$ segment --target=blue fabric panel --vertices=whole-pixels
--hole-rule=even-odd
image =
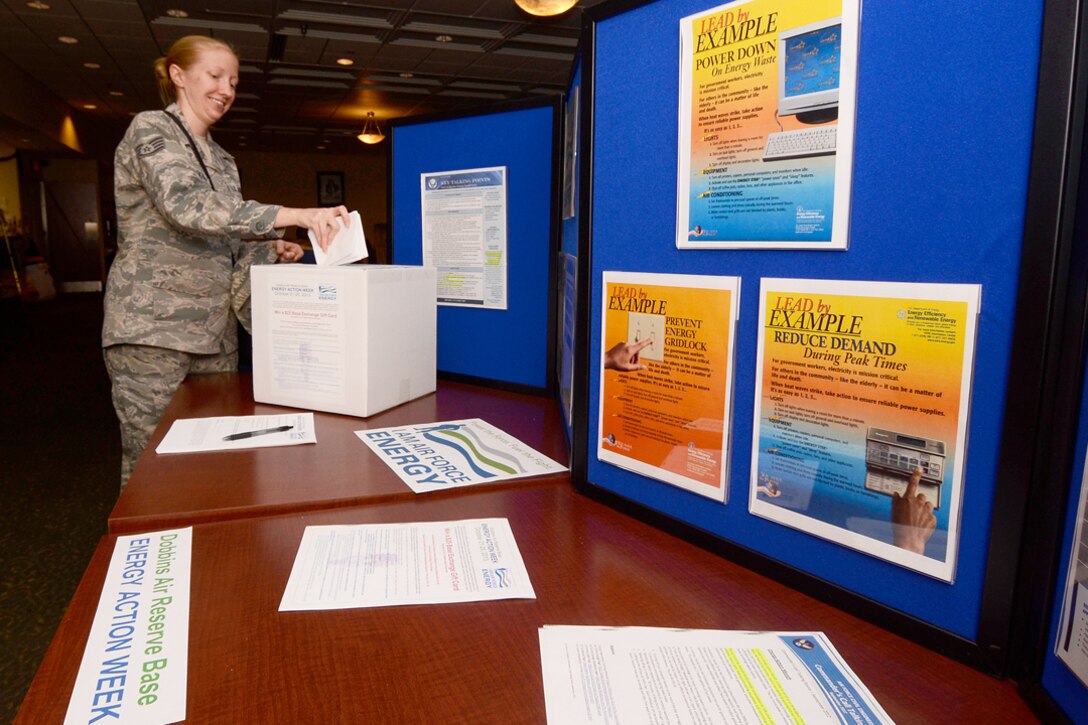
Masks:
[[[679,18],[715,7],[713,2],[662,0],[598,22],[595,43],[591,340],[600,340],[601,272],[608,270],[742,276],[740,319],[738,325],[729,502],[727,507],[595,460],[600,372],[591,365],[589,481],[963,637],[976,639],[999,452],[1025,212],[1043,6],[1039,0],[1022,3],[865,3],[861,23],[855,163],[849,251],[677,250],[675,246]],[[951,585],[747,513],[758,322],[758,291],[761,277],[963,283],[982,284],[957,576]]]
[[[391,165],[393,262],[397,264],[422,264],[421,174],[497,166],[507,167],[508,310],[484,310],[445,306],[438,307],[437,370],[546,389],[550,372],[547,367],[549,284],[548,274],[552,258],[551,233],[553,107],[547,106],[393,127]]]

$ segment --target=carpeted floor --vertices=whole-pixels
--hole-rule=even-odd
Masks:
[[[0,301],[0,481],[4,499],[0,511],[0,654],[0,723],[12,720],[97,543],[106,530],[106,519],[117,497],[120,462],[119,436],[109,396],[109,386],[100,351],[101,294],[64,294],[51,301],[28,303],[7,299]]]

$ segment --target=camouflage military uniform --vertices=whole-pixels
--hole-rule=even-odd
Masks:
[[[102,340],[123,439],[122,487],[176,389],[186,374],[234,370],[237,363],[237,337],[232,298],[240,311],[248,300],[248,269],[251,264],[275,261],[272,244],[244,244],[243,239],[275,239],[279,233],[272,225],[280,207],[242,200],[238,171],[232,157],[209,137],[204,160],[207,176],[183,131],[166,113],[172,114],[190,131],[179,108],[172,104],[166,110],[137,114],[115,153],[115,197],[119,235],[118,251],[107,280]]]

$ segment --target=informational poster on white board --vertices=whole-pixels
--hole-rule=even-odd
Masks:
[[[681,19],[677,238],[678,248],[777,248],[846,249],[853,154],[859,11],[859,0],[741,0]]]
[[[981,286],[969,285],[782,279],[761,280],[754,428],[749,504],[752,513],[949,582],[954,576],[959,532],[972,371]]]
[[[437,304],[442,305],[506,310],[508,297],[507,259],[507,167],[491,167],[421,174],[423,265],[437,268]]]
[[[1088,457],[1086,457],[1077,507],[1077,515],[1064,591],[1062,611],[1055,650],[1057,657],[1063,661],[1084,684],[1088,687]]]

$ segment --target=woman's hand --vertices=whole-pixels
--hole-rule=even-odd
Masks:
[[[341,226],[337,222],[337,218],[341,220],[345,228],[350,225],[350,217],[345,205],[335,207],[299,209],[283,207],[277,215],[275,222],[275,227],[298,226],[308,229],[313,232],[314,240],[323,251],[327,251],[329,245]]]
[[[292,263],[300,261],[303,258],[304,252],[303,248],[297,243],[281,239],[274,240],[274,248],[277,256],[276,263]]]

